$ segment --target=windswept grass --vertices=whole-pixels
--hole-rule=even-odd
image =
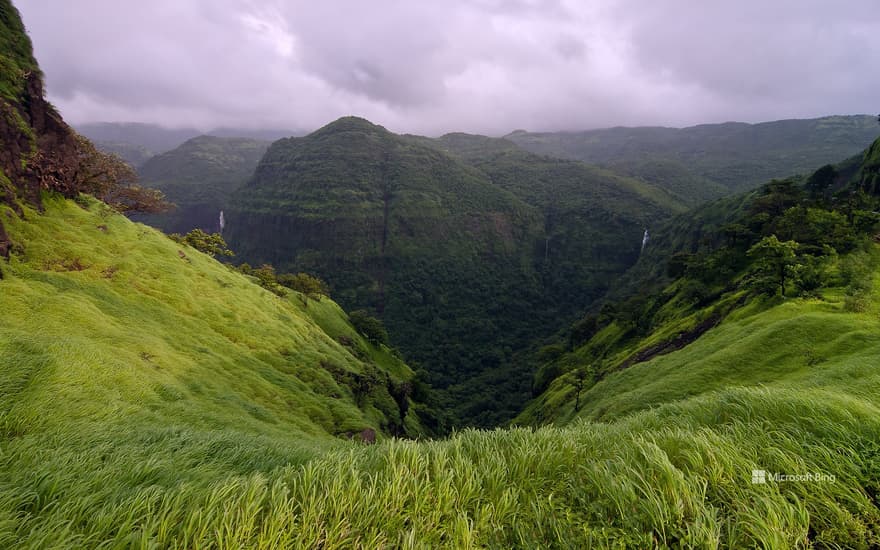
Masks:
[[[68,201],[47,199],[45,216],[29,211],[27,222],[8,217],[7,229],[20,250],[3,269],[5,277],[0,283],[0,360],[4,366],[0,376],[0,417],[8,431],[30,433],[80,422],[129,422],[133,418],[151,425],[182,424],[269,434],[285,438],[345,433],[370,427],[380,429],[399,419],[399,410],[385,387],[365,388],[358,405],[352,389],[333,376],[368,373],[400,382],[411,376],[410,370],[386,351],[373,350],[346,322],[344,313],[329,300],[316,301],[297,296],[281,299],[212,259],[188,247],[181,247],[155,230],[131,222],[92,201],[85,210]],[[327,325],[334,318],[334,336],[327,335],[311,314]],[[376,365],[370,354],[395,371],[389,377]],[[335,340],[344,334],[353,345],[347,348]]]
[[[329,360],[351,374],[374,368],[402,381],[409,370],[389,353],[364,347],[332,301],[281,300],[209,258],[89,203],[88,209],[49,199],[46,213],[6,224],[19,248],[0,279],[0,547],[17,548],[788,548],[869,548],[879,546],[880,412],[877,396],[877,312],[853,314],[834,303],[797,301],[730,319],[688,347],[607,377],[585,403],[584,417],[562,427],[460,432],[443,441],[387,440],[370,447],[331,437],[341,430],[380,425],[389,418],[381,391],[361,400],[316,362]],[[821,475],[818,481],[775,481],[772,474]],[[768,471],[768,483],[752,484],[752,470]],[[356,339],[352,345],[338,345],[339,336]],[[811,346],[807,358],[796,342]]]
[[[806,547],[810,544],[863,549],[877,544],[880,515],[870,495],[876,488],[880,424],[877,407],[865,401],[826,393],[789,390],[742,389],[723,391],[679,405],[668,406],[611,424],[580,424],[575,427],[462,432],[445,441],[415,443],[396,440],[372,447],[300,450],[272,446],[268,458],[246,450],[252,445],[265,450],[268,442],[250,438],[237,448],[224,449],[219,438],[209,443],[185,433],[156,433],[149,437],[109,432],[101,443],[35,439],[18,443],[3,459],[6,484],[0,496],[5,511],[0,538],[6,546],[60,547],[71,544],[83,547],[322,548],[633,547]],[[834,475],[834,481],[751,483],[753,468],[782,473]]]

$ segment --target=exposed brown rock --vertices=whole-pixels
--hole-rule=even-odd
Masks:
[[[57,112],[43,97],[43,86],[40,74],[33,72],[27,76],[25,92],[19,104],[0,100],[0,142],[3,146],[0,150],[0,168],[12,184],[12,189],[6,189],[0,196],[0,201],[12,205],[17,197],[39,208],[41,190],[53,190],[69,197],[77,193],[77,170],[79,166],[78,151],[74,133]]]

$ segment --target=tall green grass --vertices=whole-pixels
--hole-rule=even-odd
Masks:
[[[272,446],[275,456],[261,459],[245,449],[252,444],[265,449],[268,442],[250,438],[238,451],[182,433],[153,434],[107,433],[104,441],[33,439],[17,442],[3,457],[1,542],[9,546],[64,547],[298,548],[545,547],[806,547],[810,544],[854,548],[878,545],[878,510],[868,491],[876,489],[880,417],[874,404],[829,393],[740,388],[639,414],[613,424],[581,424],[573,427],[462,432],[442,442],[391,441],[377,446],[303,450]],[[834,482],[751,484],[752,469],[793,474],[818,473],[835,476]]]
[[[311,300],[295,294],[281,299],[207,256],[177,244],[155,230],[130,222],[92,201],[85,210],[72,202],[50,199],[42,216],[29,210],[27,221],[7,217],[6,227],[20,251],[3,268],[5,277],[0,283],[0,359],[4,367],[0,373],[0,419],[13,433],[67,426],[73,421],[114,423],[133,418],[152,425],[176,422],[208,428],[232,428],[281,436],[337,434],[369,428],[380,429],[399,418],[399,410],[384,386],[377,387],[357,403],[352,388],[334,378],[334,373],[373,373],[401,383],[412,375],[407,367],[387,351],[373,349],[347,323],[345,314],[331,300]],[[350,344],[346,347],[337,341],[343,335]],[[407,419],[413,429],[417,429],[416,419]]]
[[[354,395],[313,364],[320,358],[352,370],[387,367],[393,378],[408,372],[392,355],[372,349],[361,359],[334,339],[352,333],[332,301],[281,300],[205,256],[180,247],[153,231],[106,213],[93,202],[85,210],[68,202],[49,200],[46,214],[6,224],[20,248],[0,279],[0,548],[783,548],[867,548],[879,546],[880,417],[876,313],[848,314],[836,303],[796,301],[730,319],[684,349],[607,377],[587,399],[582,417],[562,426],[462,432],[440,441],[387,440],[370,447],[332,437],[340,430],[382,424],[382,396],[358,408]],[[752,483],[752,471],[833,476],[833,481]]]

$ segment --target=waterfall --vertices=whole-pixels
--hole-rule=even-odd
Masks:
[[[223,210],[221,210],[219,216],[219,231],[221,235],[225,227],[225,219]]]
[[[646,228],[644,232],[644,233],[641,246],[641,251],[643,252],[646,245],[649,240],[649,234],[647,228]]]

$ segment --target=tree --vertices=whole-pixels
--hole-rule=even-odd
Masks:
[[[764,219],[771,222],[777,217],[782,215],[787,209],[800,203],[803,196],[803,190],[793,178],[782,180],[773,180],[759,189],[759,195],[749,204],[750,215],[748,220],[753,221],[761,214],[767,215]]]
[[[232,257],[235,254],[229,249],[227,244],[219,233],[208,234],[198,228],[191,231],[184,236],[177,234],[172,234],[168,236],[173,240],[191,246],[196,249],[213,257],[217,255]]]
[[[349,315],[349,319],[353,327],[370,342],[375,345],[388,344],[388,334],[381,320],[369,315],[365,310],[354,310]]]
[[[75,138],[77,151],[77,165],[73,178],[76,190],[90,194],[122,213],[159,213],[169,211],[174,205],[166,200],[161,191],[142,187],[137,184],[138,177],[133,168],[118,156],[98,151],[89,139],[77,134]]]
[[[796,251],[798,247],[798,243],[794,241],[780,241],[774,234],[762,239],[748,250],[748,256],[755,258],[755,263],[753,269],[753,286],[760,291],[773,295],[777,289],[784,297],[787,278],[791,273],[796,260]]]
[[[295,275],[287,273],[277,276],[277,282],[286,287],[295,290],[313,298],[320,299],[321,296],[330,296],[329,287],[326,282],[314,276],[304,273],[298,273]]]
[[[838,176],[837,172],[833,166],[829,164],[820,168],[809,177],[805,184],[805,188],[809,192],[811,197],[815,198],[824,197],[827,190],[831,187]]]

